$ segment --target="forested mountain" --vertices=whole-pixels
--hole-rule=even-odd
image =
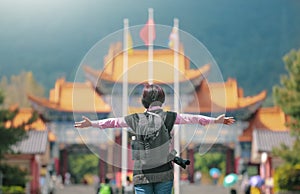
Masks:
[[[60,1],[42,1],[26,0],[20,1],[0,0],[0,77],[15,75],[23,71],[32,71],[37,81],[44,86],[46,91],[53,87],[56,79],[63,76],[69,81],[73,81],[78,66],[87,52],[100,40],[123,27],[123,19],[128,18],[131,25],[143,25],[147,20],[148,14],[147,9],[151,6],[154,10],[154,19],[157,24],[172,26],[174,17],[179,19],[181,29],[189,33],[205,45],[215,59],[221,70],[225,79],[232,77],[237,79],[239,84],[245,91],[245,95],[253,95],[265,89],[270,93],[273,85],[279,83],[279,76],[285,73],[282,57],[292,49],[300,49],[300,0],[254,0],[250,1],[232,0],[159,0],[144,1],[138,0],[115,0],[81,1],[66,0]]]

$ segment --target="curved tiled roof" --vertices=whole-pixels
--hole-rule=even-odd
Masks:
[[[253,132],[253,139],[255,139],[257,151],[262,152],[271,152],[274,147],[278,147],[282,144],[286,145],[287,146],[292,147],[293,143],[295,139],[290,135],[289,131],[275,131],[260,129],[255,129]]]
[[[41,154],[45,153],[47,146],[48,142],[47,139],[48,135],[48,131],[39,131],[31,130],[27,132],[27,135],[28,137],[17,143],[10,148],[16,153],[25,154]]]
[[[154,65],[154,73],[153,77],[154,83],[160,83],[169,84],[174,82],[174,78],[173,74],[174,68],[168,64],[163,63],[159,63],[155,62]],[[128,70],[128,80],[129,84],[137,84],[145,82],[148,78],[148,63],[144,63],[135,66]],[[105,80],[117,83],[122,83],[122,76],[121,72],[117,72],[112,74],[107,73],[105,68],[103,71],[94,69],[86,65],[83,68],[86,73],[96,78],[101,80]],[[186,82],[197,78],[203,75],[208,73],[210,69],[210,65],[206,64],[198,69],[190,69],[179,73],[179,82]]]
[[[250,120],[249,125],[243,132],[241,136],[239,137],[239,141],[252,141],[252,134],[254,129],[260,129],[280,132],[284,131],[288,131],[287,127],[285,125],[286,121],[286,117],[283,111],[278,107],[261,107],[257,112],[254,117]]]
[[[30,108],[20,108],[16,116],[14,118],[12,123],[6,123],[6,127],[10,127],[13,123],[13,126],[18,126],[22,124],[23,123],[25,123],[32,117],[34,110]],[[56,136],[50,131],[48,131],[47,130],[47,128],[45,124],[42,120],[42,119],[38,117],[37,120],[32,123],[33,124],[27,125],[25,126],[25,130],[29,131],[47,131],[49,141],[54,141],[56,140]]]
[[[267,94],[266,91],[263,91],[258,94],[254,96],[250,96],[244,97],[242,89],[238,87],[236,79],[229,78],[226,82],[222,83],[209,83],[205,80],[203,80],[200,86],[196,91],[196,95],[193,101],[189,104],[185,110],[185,112],[200,112],[198,111],[204,112],[233,111],[239,109],[243,109],[262,101],[265,100]]]
[[[18,126],[22,124],[23,123],[25,123],[32,117],[33,113],[33,109],[29,108],[20,108],[17,114],[13,120],[13,124],[14,126]],[[25,129],[26,130],[45,130],[46,128],[45,123],[39,118],[37,118],[37,120],[31,124],[26,126]],[[7,125],[11,125],[8,123],[7,123]],[[6,126],[8,127],[10,126]]]
[[[123,67],[123,58],[122,43],[118,42],[111,45],[106,56],[104,58],[104,66],[102,70],[96,70],[90,67],[89,68],[89,64],[85,64],[84,71],[89,74],[96,78],[114,82],[122,82],[122,76],[124,72]],[[171,49],[153,49],[153,82],[169,84],[174,82],[174,77],[172,72],[174,71],[174,51]],[[128,55],[128,68],[127,72],[128,76],[128,82],[133,84],[145,82],[145,80],[148,80],[148,50],[144,49],[134,49],[132,53]],[[210,70],[210,64],[200,64],[204,66],[197,69],[195,68],[190,68],[190,61],[188,57],[184,53],[182,45],[178,54],[178,61],[179,81],[182,82],[194,79],[206,73]]]
[[[50,91],[50,95],[49,99],[37,97],[30,95],[28,95],[29,100],[33,101],[41,106],[63,112],[110,112],[111,110],[109,105],[105,103],[101,96],[97,93],[95,91],[91,85],[87,83],[77,83],[67,82],[63,79],[58,79],[55,84],[55,88]]]

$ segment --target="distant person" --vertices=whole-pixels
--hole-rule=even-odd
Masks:
[[[247,185],[244,190],[244,193],[246,194],[250,194],[251,192],[251,185]]]
[[[98,175],[94,175],[93,178],[93,183],[95,190],[98,190],[100,182],[99,176]]]
[[[64,180],[65,185],[70,185],[71,183],[71,174],[68,172],[66,172],[64,176],[65,179]]]
[[[250,194],[250,190],[251,186],[249,182],[249,179],[247,171],[243,170],[245,171],[242,171],[242,178],[241,185],[241,189],[244,193],[245,194]]]
[[[54,194],[55,192],[55,187],[56,189],[55,185],[56,179],[56,175],[52,174],[48,183],[48,193],[50,194]]]
[[[123,190],[125,191],[122,193],[127,194],[134,194],[134,186],[129,176],[127,176],[126,180],[126,184]]]
[[[200,171],[196,171],[194,175],[194,181],[196,184],[200,184],[201,183],[202,173]]]
[[[59,174],[57,177],[56,186],[57,188],[62,189],[64,188],[63,183],[62,176]]]
[[[135,192],[137,194],[172,194],[174,172],[173,169],[173,162],[184,168],[190,162],[175,156],[176,151],[169,152],[169,147],[164,147],[165,145],[169,146],[168,142],[171,140],[171,134],[174,124],[196,124],[207,125],[211,123],[215,123],[231,125],[235,120],[231,117],[225,117],[225,115],[221,115],[216,118],[192,114],[178,114],[175,112],[167,111],[163,111],[162,106],[165,100],[165,94],[163,90],[159,85],[151,84],[145,85],[141,99],[143,105],[146,109],[144,113],[139,113],[131,114],[125,117],[104,119],[95,121],[92,121],[86,117],[83,117],[83,120],[79,122],[75,122],[75,127],[79,128],[92,127],[90,126],[101,128],[99,129],[111,128],[130,127],[129,133],[132,133],[132,154],[134,162],[133,180]]]
[[[250,189],[250,194],[262,194],[262,192],[260,188],[259,187],[251,186]]]
[[[110,184],[110,180],[109,178],[105,178],[104,182],[102,183],[100,183],[99,187],[96,193],[97,194],[113,194],[113,190],[111,185]]]
[[[213,182],[213,184],[216,185],[218,184],[219,178],[220,177],[215,176],[213,178],[212,176]]]

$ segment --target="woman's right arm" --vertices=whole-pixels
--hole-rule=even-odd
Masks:
[[[93,121],[88,118],[84,116],[83,115],[83,120],[78,122],[75,122],[74,127],[79,128],[94,127],[102,129],[111,128],[117,128],[124,127],[128,127],[127,123],[125,121],[124,117],[115,118],[111,118],[98,120]]]

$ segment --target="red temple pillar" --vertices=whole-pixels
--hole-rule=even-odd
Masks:
[[[36,162],[36,158],[35,155],[33,155],[30,161],[31,171],[31,175],[32,179],[30,183],[30,192],[31,194],[35,194],[39,193],[39,165],[37,161]]]
[[[234,150],[228,147],[227,146],[226,153],[226,174],[234,173],[235,166],[234,163],[235,163],[234,158]]]
[[[104,182],[105,178],[106,178],[107,170],[107,162],[106,164],[105,160],[107,157],[107,149],[99,148],[99,157],[100,155],[98,166],[99,166],[98,170],[99,169],[98,175],[99,173],[99,178],[100,182]]]
[[[63,184],[65,181],[65,174],[67,173],[68,169],[68,153],[67,148],[64,148],[61,152],[61,163],[60,168],[61,166],[60,173],[63,179]]]
[[[194,183],[194,146],[192,145],[188,147],[188,158],[190,161],[190,165],[188,167],[188,175],[189,181],[190,183]]]
[[[118,131],[115,133],[115,137],[114,152],[113,156],[114,164],[114,171],[115,175],[119,172],[120,174],[121,170],[122,153],[122,138],[121,133],[122,132]]]
[[[271,179],[273,175],[272,170],[272,157],[268,156],[266,163],[266,180],[270,180]],[[274,193],[273,190],[273,188],[271,187],[266,187],[266,194]]]
[[[272,159],[269,155],[266,163],[266,169],[267,169],[266,173],[266,177],[269,178],[273,176],[272,173]]]

